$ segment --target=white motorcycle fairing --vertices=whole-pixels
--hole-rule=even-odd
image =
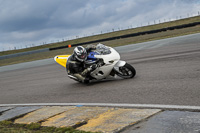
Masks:
[[[90,75],[96,79],[98,80],[103,79],[109,76],[115,65],[119,62],[120,56],[117,51],[110,47],[106,47],[109,48],[110,52],[110,54],[102,55],[93,55],[98,59],[103,59],[103,62],[106,64],[104,65],[100,67],[99,67],[92,72],[91,73]]]

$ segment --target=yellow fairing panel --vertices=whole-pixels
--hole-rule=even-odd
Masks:
[[[64,67],[66,67],[67,59],[70,58],[68,57],[72,55],[58,55],[54,57],[54,59],[56,62]]]

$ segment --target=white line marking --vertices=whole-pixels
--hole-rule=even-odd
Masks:
[[[31,103],[29,104],[0,104],[0,107],[11,106],[75,106],[79,105],[88,106],[94,106],[111,107],[121,107],[136,108],[153,109],[162,109],[179,110],[193,110],[200,111],[200,106],[188,106],[182,105],[184,106],[180,105],[168,105],[152,104],[124,104],[108,103]]]
[[[142,62],[151,60],[155,60],[162,59],[175,57],[186,56],[194,54],[199,54],[199,51],[195,52],[197,51],[191,51],[193,52],[187,51],[185,51],[190,53],[178,53],[169,55],[165,55],[157,57],[158,56],[152,57],[150,57],[138,59],[134,59],[131,61],[135,63]]]

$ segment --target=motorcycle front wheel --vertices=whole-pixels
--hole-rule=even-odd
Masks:
[[[135,68],[130,65],[131,64],[126,63],[124,66],[120,67],[119,68],[119,72],[116,72],[116,76],[117,75],[120,77],[125,79],[132,78],[136,75],[136,71]]]

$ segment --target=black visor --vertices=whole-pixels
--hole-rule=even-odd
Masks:
[[[86,57],[86,53],[82,53],[79,57],[81,59],[85,59]]]

